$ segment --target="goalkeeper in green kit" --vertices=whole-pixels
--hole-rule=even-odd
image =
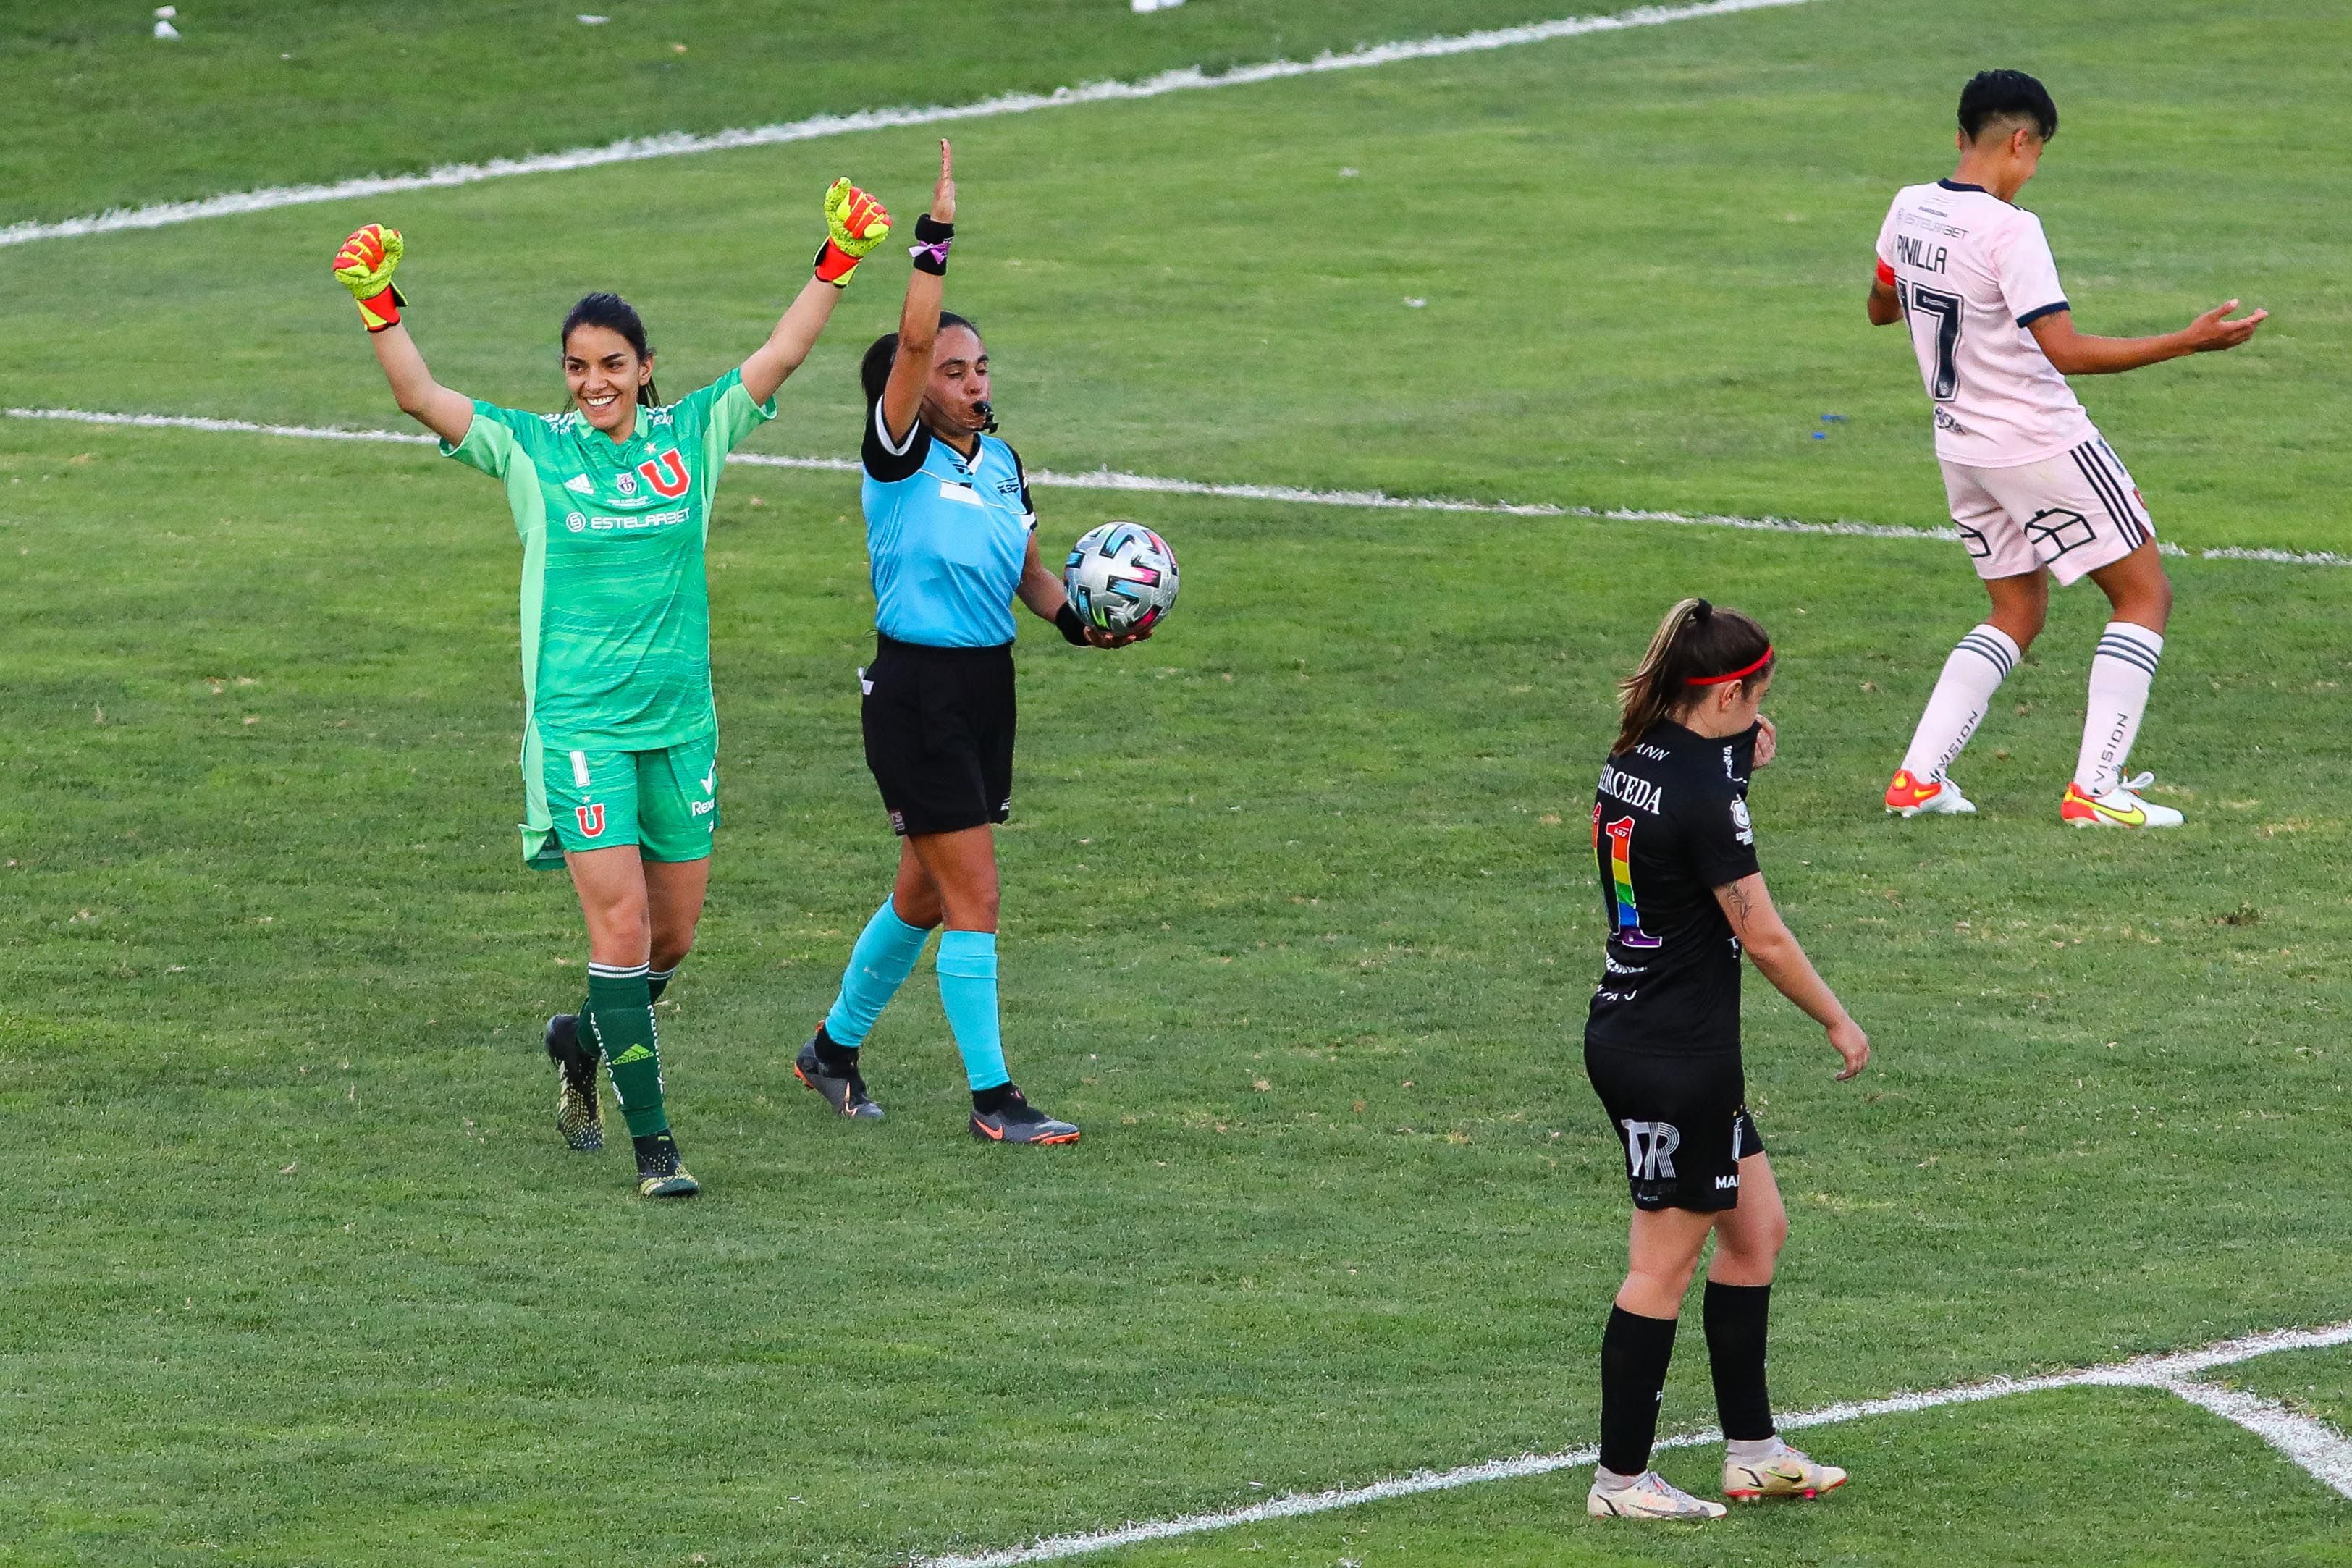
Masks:
[[[805,358],[859,261],[886,238],[890,220],[880,204],[843,179],[824,194],[827,231],[811,279],[756,353],[716,382],[667,405],[654,392],[654,353],[636,312],[614,294],[590,294],[572,309],[559,337],[571,408],[548,416],[496,406],[438,385],[399,316],[405,300],[391,280],[404,251],[401,233],[372,224],[352,234],[334,260],[335,278],[352,291],[398,405],[440,437],[444,454],[501,480],[522,542],[521,666],[525,698],[523,851],[533,867],[568,867],[588,926],[590,989],[582,1013],[550,1019],[545,1042],[561,1077],[557,1127],[571,1148],[595,1152],[604,1142],[596,1062],[604,1062],[635,1149],[641,1194],[680,1197],[698,1191],[668,1126],[653,1004],[688,950],[703,906],[719,808],[704,551],[713,495],[727,453],[775,412],[775,393]]]

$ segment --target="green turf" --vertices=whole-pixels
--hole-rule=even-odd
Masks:
[[[405,0],[389,11],[311,0],[201,0],[179,18],[180,41],[157,42],[145,7],[19,5],[0,11],[0,225],[259,186],[417,172],[438,163],[561,151],[629,136],[723,129],[894,106],[949,104],[1196,66],[1210,70],[1388,40],[1522,23],[1575,10],[1526,0],[1210,0],[1138,18],[1115,0],[998,0],[947,5],[908,0],[783,5],[742,0],[599,0],[609,23],[586,27],[561,0]]]
[[[2296,1411],[2329,1424],[2339,1432],[2352,1433],[2352,1358],[2339,1349],[2284,1353],[2219,1371],[2209,1379],[2282,1401]]]
[[[1564,1562],[1591,1565],[1764,1563],[1779,1568],[1990,1562],[2021,1568],[2177,1565],[2318,1568],[2341,1562],[2343,1502],[2316,1487],[2280,1487],[2277,1459],[2257,1440],[2162,1393],[2100,1390],[2042,1394],[1982,1406],[1853,1423],[1803,1436],[1811,1451],[1855,1468],[1850,1489],[1816,1502],[1759,1505],[1703,1528],[1589,1520],[1582,1511],[1588,1471],[1475,1488],[1283,1523],[1254,1525],[1089,1559],[1104,1568],[1205,1568],[1209,1565],[1478,1563],[1502,1568],[1546,1568]],[[1659,1467],[1679,1485],[1711,1492],[1718,1483],[1716,1451],[1667,1454]],[[2150,1542],[2147,1520],[2155,1508],[2177,1521],[2160,1546]],[[2042,1460],[2053,1451],[2071,1457],[2054,1467]]]
[[[2168,838],[2063,836],[2054,823],[2100,605],[2069,594],[1961,770],[1981,817],[1895,826],[1874,805],[1936,668],[1981,602],[1954,546],[1038,492],[1053,541],[1118,514],[1162,527],[1184,554],[1187,596],[1160,640],[1112,658],[1025,633],[1021,795],[1005,837],[1007,1024],[1021,1079],[1088,1141],[1034,1161],[974,1147],[926,968],[875,1036],[878,1129],[827,1121],[787,1071],[893,856],[857,752],[854,687],[869,612],[851,480],[739,468],[723,490],[711,559],[727,820],[702,945],[663,1013],[680,1129],[706,1197],[656,1213],[631,1196],[623,1163],[560,1150],[536,1025],[583,989],[568,891],[516,866],[514,542],[495,488],[421,449],[0,422],[0,1108],[20,1141],[0,1352],[0,1562],[877,1563],[1591,1440],[1597,1333],[1622,1262],[1622,1185],[1574,1051],[1600,927],[1581,845],[1611,683],[1672,596],[1696,590],[1761,614],[1781,647],[1784,757],[1757,786],[1767,876],[1883,1052],[1869,1078],[1837,1087],[1819,1036],[1751,984],[1750,1082],[1796,1223],[1776,1324],[1774,1392],[1787,1407],[2152,1352],[2346,1311],[2345,1057],[2344,574],[2190,561],[2142,752],[2192,824]],[[1928,523],[1937,500],[1908,353],[1859,324],[1869,239],[1891,183],[1939,172],[1945,108],[1984,18],[1835,3],[1423,66],[970,127],[971,223],[950,296],[989,325],[1012,435],[1034,464]],[[2164,526],[2189,541],[2339,545],[2342,308],[2326,13],[2075,5],[2001,39],[2059,84],[2068,123],[2035,187],[2087,325],[2160,323],[2254,275],[2297,301],[2252,351],[2095,388]],[[2004,1560],[2325,1563],[2352,1548],[2344,1505],[2225,1423],[2152,1395],[2083,1392],[1822,1433],[1865,1480],[1822,1511],[1744,1515],[1699,1542],[1589,1531],[1572,1478],[1390,1506],[1366,1563]],[[641,299],[680,390],[756,342],[804,242],[772,247],[773,193],[871,165],[903,212],[920,201],[921,134],[908,132],[407,197],[419,338],[452,384],[528,405],[559,395],[537,324],[607,280]],[[358,212],[322,208],[2,252],[10,402],[395,424],[323,257]],[[764,448],[845,454],[849,360],[894,310],[896,262],[856,289]],[[1493,189],[1495,237],[1453,239],[1446,176]],[[1666,1395],[1670,1428],[1709,1420],[1703,1362],[1685,1352]],[[1268,1552],[1350,1556],[1339,1517],[1264,1537]],[[646,220],[550,258],[583,207]],[[309,152],[270,140],[261,177],[310,177]],[[2340,1390],[2342,1352],[2279,1374]],[[1453,25],[1402,7],[1361,13],[1412,34]],[[1200,0],[1170,20],[1223,27],[1244,13]]]
[[[1139,512],[1187,548],[1191,597],[1161,643],[1114,659],[1030,642],[1023,809],[1007,838],[1009,1026],[1024,1079],[1091,1133],[1071,1157],[1013,1163],[969,1146],[934,1004],[919,981],[873,1044],[882,1128],[825,1122],[785,1070],[890,857],[856,756],[849,681],[864,606],[838,480],[731,477],[714,546],[729,822],[703,944],[667,1015],[681,1130],[711,1193],[690,1210],[646,1213],[617,1167],[555,1146],[532,1025],[581,987],[565,890],[512,866],[510,545],[487,485],[418,451],[45,429],[4,487],[37,672],[10,691],[10,1112],[55,1151],[8,1192],[35,1311],[10,1321],[11,1468],[47,1501],[16,1525],[28,1552],[232,1539],[249,1562],[396,1561],[431,1539],[493,1563],[583,1547],[845,1562],[1104,1521],[1579,1440],[1591,1429],[1591,1346],[1618,1260],[1621,1194],[1572,1047],[1598,923],[1574,848],[1607,686],[1654,606],[1609,591],[1630,562],[1664,595],[1699,585],[1765,615],[1783,646],[1786,757],[1759,789],[1769,876],[1884,1052],[1872,1079],[1834,1087],[1827,1051],[1785,1008],[1753,999],[1752,1084],[1797,1219],[1774,1375],[1791,1405],[2163,1348],[2332,1312],[2352,1190],[2334,1156],[2346,913],[2324,890],[2347,836],[2317,805],[2342,749],[2305,735],[2237,792],[2248,704],[2340,673],[2338,578],[2243,564],[2191,567],[2151,760],[2190,782],[2198,825],[2168,840],[2063,837],[2051,818],[2093,616],[2073,598],[1971,776],[1984,817],[1902,831],[1864,812],[1933,664],[1864,610],[1958,624],[1969,592],[1937,545],[1744,538],[1710,562],[1681,533],[1563,522],[1439,537],[1415,520],[1339,513],[1301,536],[1286,511],[1153,503]],[[1282,612],[1287,584],[1336,550],[1413,595],[1334,615],[1305,643]],[[1563,613],[1538,629],[1487,585],[1528,551],[1558,561]],[[659,1520],[569,1479],[625,1451]],[[1685,1357],[1670,1407],[1704,1420],[1703,1372]],[[1054,497],[1050,527],[1073,533],[1108,510]],[[379,1501],[354,1520],[345,1489],[362,1474]]]
[[[1011,425],[1032,463],[1256,481],[1935,525],[1945,516],[1913,357],[1898,333],[1872,331],[1860,313],[1876,226],[1894,186],[1947,171],[1946,107],[1967,33],[1855,0],[1137,104],[1086,106],[963,127],[965,229],[952,300],[990,329]],[[324,261],[343,231],[371,217],[408,229],[415,331],[445,382],[508,403],[553,401],[552,325],[586,289],[615,286],[643,305],[672,383],[711,375],[755,344],[797,274],[816,192],[846,167],[908,213],[928,195],[930,133],[913,130],[477,186],[0,251],[0,290],[11,296],[12,402],[380,426],[396,421]],[[2336,110],[2335,56],[2283,29],[2213,23],[2207,6],[2087,5],[2041,30],[2069,119],[2030,195],[2044,213],[2085,330],[2165,330],[2231,293],[2275,305],[2279,315],[2249,349],[2085,384],[2084,395],[2147,494],[2161,532],[2194,546],[2339,547],[2347,324],[2334,160],[2297,127]],[[895,318],[899,263],[892,257],[859,284],[771,447],[837,453],[856,421],[854,355]],[[545,247],[584,217],[600,226],[594,246]],[[1869,16],[1919,46],[1890,60]],[[2343,13],[2306,27],[2352,44]]]

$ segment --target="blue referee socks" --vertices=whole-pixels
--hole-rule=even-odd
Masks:
[[[1010,1082],[1002,1045],[998,1004],[998,966],[995,933],[950,929],[944,932],[936,964],[941,1002],[964,1062],[970,1089],[976,1093]]]
[[[887,899],[867,923],[853,948],[838,993],[824,1021],[825,1035],[845,1050],[857,1049],[883,1010],[909,974],[929,936],[928,929],[910,925],[898,917],[891,899]]]

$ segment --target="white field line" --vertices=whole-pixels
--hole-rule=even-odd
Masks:
[[[1196,67],[1177,68],[1139,81],[1101,81],[1046,93],[1010,93],[962,105],[880,109],[699,134],[670,132],[545,154],[436,166],[420,174],[357,177],[329,184],[267,187],[183,202],[164,203],[52,222],[28,221],[0,229],[0,246],[161,226],[284,207],[473,184],[487,180],[827,138],[856,132],[1020,114],[1065,106],[1127,100],[1458,55],[1766,8],[1810,4],[1812,0],[1710,0],[1698,4],[1641,6],[1625,12],[1370,46],[1302,61],[1276,59],[1212,75]]]
[[[2352,1441],[2323,1422],[2296,1413],[2284,1405],[2237,1390],[2184,1380],[2160,1385],[2185,1399],[2229,1420],[2254,1434],[2341,1495],[2352,1500]]]
[[[1395,496],[1378,490],[1322,489],[1280,485],[1206,482],[1129,473],[1105,468],[1068,473],[1045,469],[1029,470],[1030,480],[1040,487],[1227,499],[1345,508],[1639,522],[1820,536],[1951,542],[1958,537],[1953,529],[1852,521],[1815,522],[1772,517],[1754,518],[1666,510]],[[109,426],[179,429],[336,441],[432,445],[432,436],[389,430],[358,430],[195,416],[49,408],[0,408],[7,417]],[[2333,552],[2224,546],[2191,552],[2169,542],[2158,542],[2167,555],[2303,565],[2352,566],[2352,557]],[[861,465],[850,459],[737,453],[729,464],[832,473],[856,473]]]
[[[2061,1389],[2087,1386],[2161,1387],[2247,1426],[2336,1490],[2352,1498],[2352,1443],[2322,1424],[2246,1395],[2188,1381],[2196,1373],[2284,1351],[2333,1347],[2352,1343],[2352,1321],[2317,1329],[2270,1331],[2180,1352],[2031,1378],[2005,1379],[1835,1405],[1777,1418],[1786,1431]],[[1085,1555],[1139,1543],[1339,1510],[1406,1496],[1546,1474],[1595,1463],[1598,1448],[1491,1460],[1441,1472],[1423,1471],[1357,1488],[1285,1495],[1241,1509],[1129,1524],[1112,1530],[1041,1539],[1033,1543],[972,1554],[916,1558],[917,1568],[1003,1568]],[[1658,1449],[1697,1447],[1720,1441],[1720,1433],[1711,1429],[1662,1438]]]

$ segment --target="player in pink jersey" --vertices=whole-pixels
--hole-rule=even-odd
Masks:
[[[1881,228],[1866,313],[1874,325],[1907,324],[1934,414],[1935,437],[1951,514],[1991,598],[1991,616],[1965,636],[1948,658],[1885,798],[1886,809],[1906,817],[1976,810],[1946,773],[1988,710],[1994,692],[2046,623],[2051,577],[2064,585],[2089,575],[2113,606],[2091,666],[2084,730],[2074,773],[2061,800],[2061,820],[2082,826],[2177,826],[2180,813],[2138,797],[2150,777],[2125,773],[2162,649],[2172,595],[2140,491],[2074,396],[2066,375],[2112,374],[2246,342],[2267,311],[2229,321],[2233,299],[2172,333],[2143,338],[2093,337],[2077,332],[2040,219],[2012,204],[2057,128],[2057,110],[2042,83],[2020,71],[1981,72],[1963,89],[1958,110],[1958,163],[1951,178],[1899,191]]]

